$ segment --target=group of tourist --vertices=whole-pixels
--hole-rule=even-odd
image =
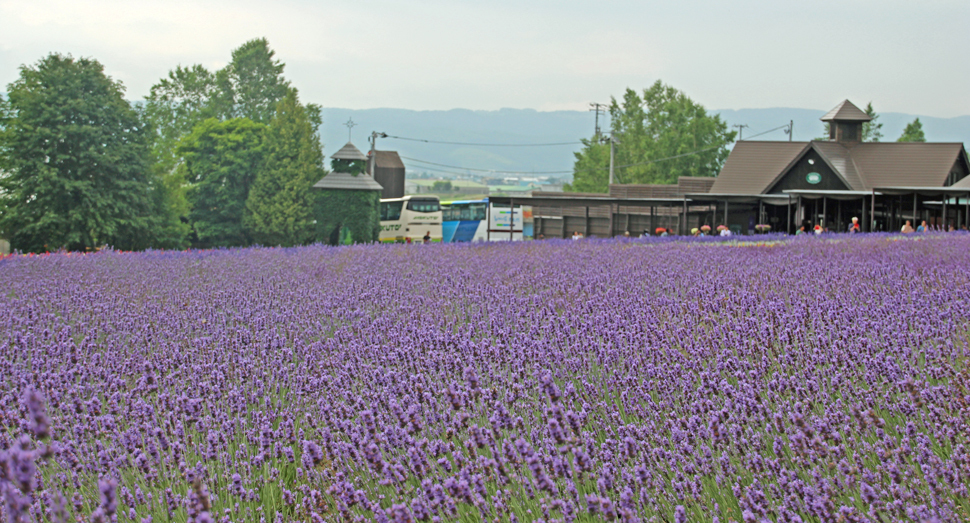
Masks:
[[[947,227],[934,226],[928,225],[926,220],[923,220],[919,226],[914,229],[910,220],[906,220],[904,224],[899,231],[904,234],[929,232],[933,231],[940,232],[955,232],[956,230],[952,224]],[[862,232],[861,226],[857,217],[853,217],[846,230],[847,233],[858,233]],[[829,229],[818,224],[810,229],[815,234],[829,233]],[[808,226],[803,225],[795,232],[795,236],[809,233]],[[967,231],[967,225],[961,225],[959,231]]]
[[[926,220],[923,220],[919,226],[914,229],[910,220],[906,220],[900,232],[906,234],[917,232],[917,233],[934,231],[939,232],[956,232],[957,230],[952,224],[948,226],[942,227],[938,225],[928,225]],[[960,226],[959,231],[964,232],[968,231],[966,224]]]
[[[703,225],[700,227],[691,229],[690,235],[695,237],[712,236],[718,236],[725,237],[734,235],[727,225],[718,225],[713,233],[709,225]],[[957,230],[951,225],[947,228],[928,225],[924,219],[918,227],[913,228],[910,220],[906,220],[900,232],[906,234],[914,232],[918,233],[935,231],[940,232],[953,232]],[[828,228],[818,224],[812,225],[801,225],[795,233],[796,236],[811,233],[818,235],[831,232]],[[644,230],[639,237],[643,238],[654,237],[666,237],[675,234],[667,228],[659,227],[651,234],[649,230]],[[861,233],[862,231],[858,217],[852,217],[851,221],[846,230],[847,233]],[[578,231],[574,231],[571,239],[576,240],[584,239],[584,235]],[[967,231],[967,225],[960,225],[959,231]],[[623,237],[628,238],[632,236],[629,231],[625,231]],[[545,239],[544,235],[540,234],[537,239]]]

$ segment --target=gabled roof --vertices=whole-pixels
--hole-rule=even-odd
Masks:
[[[819,119],[824,122],[839,121],[850,121],[867,122],[873,119],[848,100],[845,100]]]
[[[355,176],[348,173],[332,172],[313,185],[313,189],[344,190],[383,191],[383,187],[370,176],[364,173]]]
[[[970,176],[967,176],[952,185],[953,188],[966,188],[970,189]]]
[[[859,144],[851,148],[851,154],[858,168],[866,190],[878,187],[906,186],[937,187],[943,186],[954,164],[961,155],[965,154],[962,143],[920,143],[877,142]]]
[[[741,141],[736,143],[709,192],[727,194],[760,194],[767,190],[770,184],[809,146],[810,142]]]
[[[354,146],[352,143],[348,142],[339,150],[331,156],[332,159],[349,160],[367,160],[367,156]]]
[[[767,191],[810,150],[814,150],[853,191],[865,191],[880,187],[942,187],[958,158],[967,158],[962,143],[920,143],[878,142],[856,143],[849,147],[838,142],[814,141],[810,142],[738,142],[726,161],[710,193],[761,194]]]
[[[836,142],[822,141],[813,141],[812,146],[818,153],[837,174],[851,190],[863,190],[864,184],[849,149]]]
[[[376,168],[389,168],[406,169],[399,155],[396,151],[376,151]]]

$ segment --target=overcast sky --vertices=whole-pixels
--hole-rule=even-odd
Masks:
[[[861,105],[871,100],[878,111],[948,117],[970,114],[970,59],[970,1],[757,1],[603,1],[423,0],[419,2],[377,0],[329,1],[0,0],[0,92],[17,77],[20,64],[31,64],[52,51],[99,59],[111,76],[124,82],[130,99],[142,99],[154,83],[176,65],[200,63],[214,70],[226,64],[233,48],[254,37],[267,37],[304,101],[344,108],[468,109],[531,108],[540,110],[583,109],[592,101],[606,102],[628,87],[640,89],[661,78],[711,109],[782,107],[829,109],[846,97]]]

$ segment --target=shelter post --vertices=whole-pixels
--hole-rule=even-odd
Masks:
[[[970,192],[968,192],[966,196],[965,203],[964,221],[964,225],[970,228]]]
[[[729,216],[729,204],[728,200],[725,200],[724,205],[724,223],[725,227],[730,227],[728,226]]]
[[[842,217],[842,200],[838,200],[837,209],[838,214],[836,222],[836,227],[837,231],[841,232],[843,228],[843,222],[841,221]]]
[[[866,198],[864,195],[862,198],[862,217],[861,228],[863,232],[872,232],[867,229],[869,226],[867,212]]]
[[[490,241],[491,223],[491,218],[490,220],[492,204],[490,201],[487,205],[487,216],[486,233],[486,237],[487,241]]]
[[[949,198],[949,195],[944,193],[943,197],[942,210],[942,231],[946,232],[948,228],[947,226],[948,222],[948,208],[947,206]]]
[[[786,221],[787,219],[786,227],[786,234],[792,234],[791,227],[791,215],[792,211],[791,206],[792,201],[791,200],[791,196],[789,193],[788,198],[788,202],[786,206]]]
[[[510,231],[509,240],[514,242],[514,198],[510,197]]]
[[[912,226],[915,228],[918,224],[918,219],[917,212],[918,214],[917,206],[917,202],[918,194],[914,190],[913,199],[913,221]]]
[[[688,223],[688,213],[687,200],[686,195],[683,198],[683,226],[679,232],[680,235],[684,235],[687,231]]]
[[[614,237],[614,207],[613,203],[609,203],[609,226],[610,230],[609,235],[610,238]]]
[[[823,227],[823,231],[827,226],[828,222],[827,221],[827,197],[823,197],[823,205],[822,222],[821,226]]]
[[[584,207],[584,227],[583,236],[584,238],[589,236],[589,204],[587,203]]]
[[[876,194],[874,189],[872,189],[871,203],[870,222],[871,220],[870,228],[870,232],[875,232],[875,225],[876,221],[875,210],[875,196]]]

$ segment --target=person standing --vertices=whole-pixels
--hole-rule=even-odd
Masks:
[[[906,220],[904,225],[901,229],[901,233],[906,234],[912,233],[916,231],[915,230],[912,226],[910,220]]]
[[[583,238],[583,237],[578,231],[574,231],[574,235],[573,233],[572,238],[574,240],[579,240]]]
[[[916,232],[922,233],[928,231],[927,223],[924,219],[918,227],[917,226]]]
[[[848,228],[847,232],[852,233],[857,233],[861,232],[861,227],[859,223],[859,219],[856,217],[852,217],[851,222]]]
[[[423,243],[427,244],[431,242],[431,238],[430,231],[427,231],[425,235],[423,237]]]

